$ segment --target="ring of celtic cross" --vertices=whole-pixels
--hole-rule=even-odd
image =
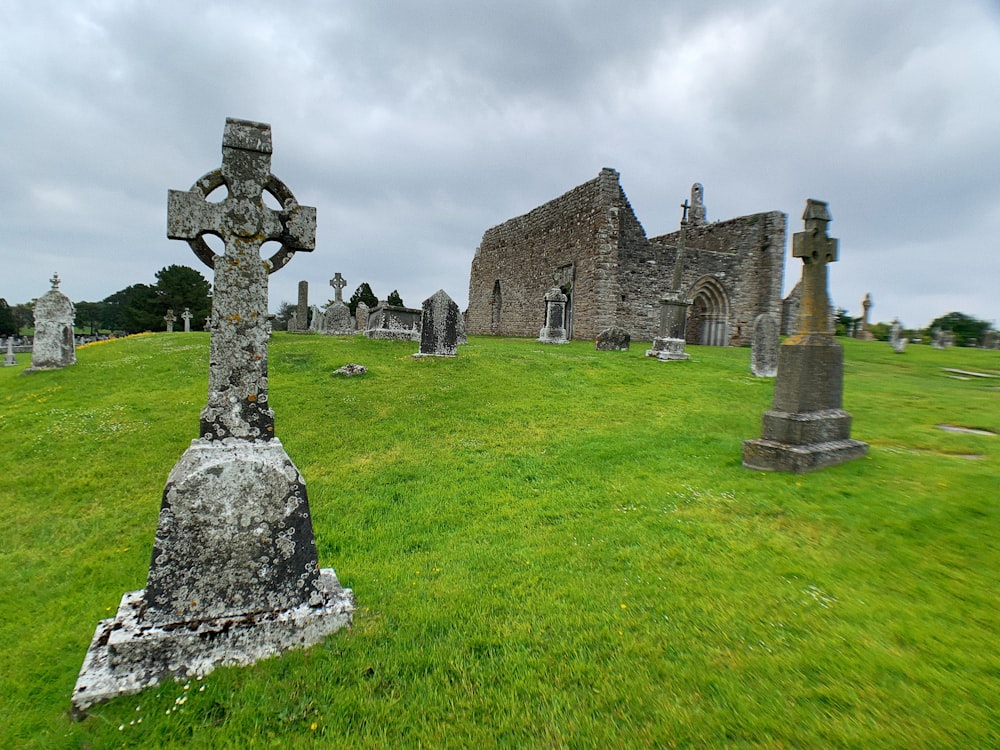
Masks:
[[[297,200],[286,184],[274,175],[270,175],[263,186],[263,190],[273,196],[281,206],[283,210],[290,211],[298,207]],[[227,182],[220,167],[202,176],[192,187],[190,192],[197,194],[204,200],[217,189],[226,186]],[[215,268],[215,261],[218,256],[205,241],[201,235],[192,239],[186,240],[196,256],[210,268]],[[297,250],[283,243],[278,251],[264,261],[269,275],[285,266]]]

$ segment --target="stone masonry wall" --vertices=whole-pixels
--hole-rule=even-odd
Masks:
[[[601,330],[614,325],[625,328],[635,340],[651,340],[657,333],[660,300],[668,290],[677,251],[678,232],[648,239],[622,188],[616,171],[605,167],[598,177],[535,209],[486,231],[472,263],[467,316],[468,333],[535,337],[544,322],[544,294],[553,286],[571,287],[568,314],[571,339],[594,339]],[[787,216],[780,212],[769,212],[703,225],[689,225],[686,232],[685,267],[682,280],[685,290],[697,292],[706,283],[728,300],[727,344],[748,345],[755,316],[764,311],[780,316]]]

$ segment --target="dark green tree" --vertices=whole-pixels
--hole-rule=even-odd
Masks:
[[[932,321],[925,333],[928,341],[932,340],[931,332],[935,327],[944,330],[950,330],[954,336],[956,346],[963,346],[972,339],[981,344],[986,333],[990,328],[990,322],[979,320],[959,312],[951,312]]]
[[[190,309],[193,321],[204,320],[211,313],[211,285],[199,272],[192,268],[178,265],[172,265],[162,269],[156,273],[157,282],[155,289],[158,305],[156,311],[161,318],[171,308],[174,312],[176,319],[180,321],[183,310]]]
[[[358,303],[362,301],[371,308],[378,304],[378,300],[372,291],[368,283],[364,281],[355,291],[348,302],[348,306],[352,315],[355,315]]]
[[[16,326],[14,318],[14,314],[12,309],[4,298],[0,298],[0,335],[5,336],[10,336],[16,334]]]
[[[105,317],[105,308],[106,304],[103,302],[92,302],[83,301],[75,303],[76,312],[74,324],[77,328],[84,329],[89,328],[91,335],[95,334],[103,325]]]
[[[297,305],[291,303],[286,301],[282,301],[279,306],[278,311],[275,317],[274,330],[287,330],[288,323],[293,313],[297,312]]]
[[[105,306],[104,327],[114,331],[122,331],[129,333],[164,330],[163,313],[159,312],[160,301],[158,300],[155,288],[144,284],[135,284],[113,294],[104,300]]]
[[[33,302],[14,305],[11,309],[15,327],[15,335],[20,336],[23,328],[28,328],[33,326],[34,319],[33,312]]]
[[[400,307],[404,306],[403,301],[400,296],[397,290],[393,290],[387,297],[387,304],[391,305],[400,306]]]

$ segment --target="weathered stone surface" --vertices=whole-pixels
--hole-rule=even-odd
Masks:
[[[871,341],[875,339],[869,328],[869,315],[870,309],[873,305],[870,293],[866,293],[862,301],[863,316],[859,326],[854,333],[854,337],[861,340]]]
[[[289,326],[287,330],[297,332],[304,332],[308,330],[309,313],[308,296],[308,281],[302,280],[298,282],[297,297],[297,303],[294,318],[289,320]]]
[[[173,326],[176,319],[173,310],[169,309],[163,319],[164,319],[166,326],[166,332],[173,332]]]
[[[71,300],[59,290],[60,279],[57,272],[51,279],[52,288],[36,300],[33,313],[35,330],[32,352],[31,365],[25,372],[62,368],[76,363],[74,329],[75,307]]]
[[[616,326],[612,326],[602,331],[598,336],[595,342],[595,349],[601,351],[629,351],[631,338],[625,329]]]
[[[778,352],[780,343],[778,322],[773,315],[763,313],[755,319],[752,343],[750,367],[752,373],[758,377],[776,377],[778,364]]]
[[[630,204],[615,170],[606,168],[597,177],[522,215],[485,231],[471,265],[467,324],[469,335],[534,336],[538,328],[541,298],[553,284],[571,289],[566,312],[567,337],[594,341],[599,332],[612,325],[627,329],[634,340],[650,340],[659,334],[659,302],[670,291],[679,242],[679,232],[648,237]],[[784,213],[774,211],[708,223],[691,220],[686,233],[686,257],[680,286],[693,304],[687,308],[686,343],[705,345],[749,345],[754,317],[761,313],[780,314],[787,218]],[[652,222],[661,224],[664,217],[653,217]]]
[[[353,363],[349,363],[334,371],[333,374],[347,377],[351,377],[367,373],[367,369],[365,366]]]
[[[904,353],[909,342],[908,338],[902,336],[902,327],[900,322],[897,318],[893,323],[890,329],[889,343],[895,353]]]
[[[326,309],[322,314],[323,325],[322,332],[327,335],[351,335],[356,333],[354,326],[354,322],[351,316],[349,308],[344,302],[335,300],[328,305]]]
[[[190,330],[190,321],[192,316],[189,308],[185,308],[185,309],[181,316],[184,322],[184,332],[189,334]]]
[[[366,303],[359,301],[357,304],[354,317],[355,317],[356,330],[363,332],[367,330],[368,326],[368,321],[370,313],[370,309]]]
[[[364,332],[365,337],[373,339],[383,339],[420,341],[420,323],[422,311],[381,302],[369,311],[367,317],[367,327]]]
[[[7,342],[7,347],[4,366],[16,366],[16,356],[13,349],[13,337],[9,336]]]
[[[419,350],[416,356],[456,356],[458,344],[460,314],[458,306],[443,289],[438,291],[422,303],[421,333]]]
[[[126,595],[115,618],[99,624],[72,697],[76,716],[96,702],[149,686],[166,677],[205,673],[217,664],[245,664],[288,648],[307,646],[351,621],[352,593],[341,587],[333,571],[319,569],[304,479],[273,433],[273,413],[268,407],[267,352],[270,324],[267,309],[267,274],[282,267],[296,250],[312,250],[315,239],[315,208],[299,206],[290,190],[270,173],[270,127],[259,123],[227,119],[223,142],[223,167],[204,176],[189,192],[169,191],[168,237],[187,240],[198,257],[215,269],[208,402],[201,416],[201,437],[193,441],[170,474],[164,491],[146,589]],[[217,257],[201,238],[209,231],[223,239],[226,253]],[[265,261],[258,250],[266,240],[279,240],[281,249]],[[225,185],[229,195],[218,204],[205,200],[214,189]],[[273,211],[261,199],[266,189],[283,208]]]
[[[551,287],[544,296],[545,312],[545,323],[539,332],[538,341],[542,343],[557,344],[564,344],[568,342],[565,316],[568,297],[557,287]]]
[[[837,259],[837,240],[827,237],[827,227],[830,217],[825,203],[809,200],[804,214],[805,231],[793,235],[793,255],[803,260],[800,304],[797,333],[786,340],[778,349],[778,369],[772,408],[762,416],[762,438],[743,442],[743,466],[752,469],[799,473],[818,469],[855,459],[867,453],[868,444],[850,439],[851,416],[842,409],[843,372],[842,348],[833,337],[830,323],[827,264]]]

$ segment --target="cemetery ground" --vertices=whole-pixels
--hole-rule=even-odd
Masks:
[[[123,593],[144,587],[166,475],[196,434],[206,391],[208,333],[139,336],[78,349],[77,366],[22,376],[26,361],[0,371],[0,669],[0,745],[7,747],[686,747],[983,747],[1000,745],[1000,502],[1000,436],[940,430],[942,423],[1000,433],[1000,380],[946,371],[1000,375],[998,352],[913,346],[897,356],[886,343],[845,340],[845,407],[854,417],[853,437],[872,444],[869,457],[806,476],[755,472],[741,468],[741,442],[757,436],[775,383],[749,374],[749,349],[689,347],[690,362],[664,363],[645,358],[641,341],[628,352],[595,352],[591,341],[548,347],[533,341],[473,337],[455,359],[413,359],[416,343],[275,333],[270,348],[270,394],[279,437],[306,478],[321,565],[333,568],[358,599],[353,626],[312,649],[159,687],[94,707],[83,723],[70,720],[70,693],[98,620],[113,614]],[[349,361],[367,365],[368,374],[349,379],[331,374]]]

